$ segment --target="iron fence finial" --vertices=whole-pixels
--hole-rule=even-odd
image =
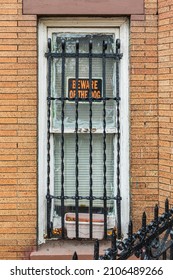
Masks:
[[[78,256],[76,252],[76,250],[73,255],[72,260],[78,260]]]

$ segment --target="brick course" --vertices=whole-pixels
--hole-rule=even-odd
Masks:
[[[136,229],[141,226],[141,216],[143,211],[146,211],[148,220],[149,219],[153,218],[153,207],[158,201],[159,192],[158,187],[158,58],[157,54],[158,50],[158,43],[157,22],[158,18],[157,13],[157,0],[147,0],[145,3],[145,15],[144,20],[131,20],[130,39],[130,112],[131,116],[130,139],[130,156],[131,196],[131,215],[135,223],[135,227]]]
[[[22,16],[22,1],[12,0],[1,0],[0,19],[0,259],[28,259],[30,252],[35,248],[36,242],[37,214],[37,199],[36,195],[37,185],[37,119],[36,121],[37,113],[37,28],[36,30],[37,21],[35,16]]]
[[[172,39],[173,27],[172,23],[173,1],[166,1],[160,0],[158,4],[158,10],[159,14],[158,21],[158,63],[159,97],[159,199],[161,207],[164,207],[165,198],[170,198],[170,203],[173,203],[172,172],[173,161],[172,154],[172,126],[172,106],[173,100],[172,87],[173,81],[172,70],[173,64],[172,60],[173,54],[173,48]]]

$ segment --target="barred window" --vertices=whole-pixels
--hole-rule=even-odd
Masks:
[[[46,227],[46,238],[96,238],[100,239],[107,238],[115,227],[121,237],[122,215],[121,211],[123,198],[121,192],[121,181],[127,182],[122,175],[122,154],[127,150],[127,141],[121,135],[126,112],[122,112],[123,105],[127,91],[121,81],[122,74],[121,63],[124,59],[124,54],[121,50],[121,31],[119,27],[112,28],[47,28],[48,48],[45,55],[47,62],[47,165],[45,174],[40,179],[40,183],[46,175],[46,205],[45,209]],[[99,224],[101,228],[101,235],[99,235],[95,227]],[[88,233],[83,233],[83,227],[84,223]],[[40,133],[42,140],[46,132]],[[39,102],[43,105],[42,94]],[[127,75],[127,63],[124,74]],[[73,224],[73,232],[69,229]],[[128,198],[128,193],[124,196]]]

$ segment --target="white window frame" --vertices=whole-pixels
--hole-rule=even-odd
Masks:
[[[65,28],[65,30],[73,28],[79,29],[81,28],[92,29],[90,28],[100,29],[100,31],[110,28],[111,29],[119,27],[119,35],[121,43],[121,52],[123,53],[123,57],[120,62],[120,95],[121,99],[120,104],[120,143],[121,147],[120,154],[120,185],[122,201],[121,202],[121,217],[122,233],[126,236],[129,222],[130,210],[130,197],[129,174],[129,70],[129,21],[127,17],[117,18],[60,18],[43,18],[39,20],[38,29],[38,86],[38,244],[45,243],[44,235],[46,234],[46,211],[47,175],[47,101],[46,103],[47,95],[47,61],[45,54],[47,51],[47,42],[49,30],[53,28]],[[51,193],[53,193],[53,168],[51,168],[50,178],[52,183],[50,185]],[[49,164],[53,164],[53,160],[52,162]],[[53,151],[52,154],[53,159]]]

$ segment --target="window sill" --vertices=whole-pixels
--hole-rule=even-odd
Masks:
[[[76,251],[78,255],[79,260],[93,260],[94,254],[94,245],[95,241],[80,240],[58,240],[54,241],[49,240],[51,241],[46,241],[46,243],[39,246],[37,251],[31,252],[30,256],[30,260],[71,260],[74,253]],[[110,246],[110,241],[109,241],[104,240],[99,242],[100,246],[100,255],[103,255],[104,253],[105,248],[109,248]]]

